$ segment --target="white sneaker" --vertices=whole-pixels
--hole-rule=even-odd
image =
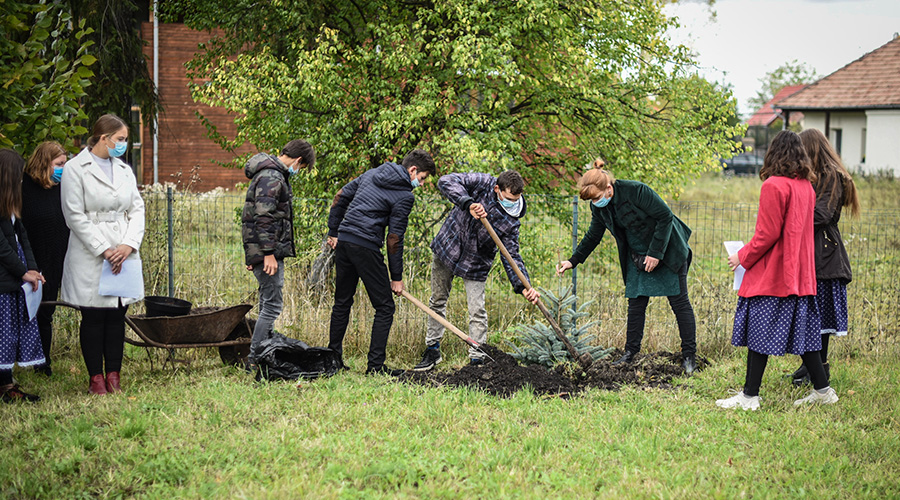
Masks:
[[[717,400],[716,405],[721,408],[739,408],[745,410],[752,410],[754,411],[759,409],[759,396],[752,396],[754,397],[746,396],[742,391],[738,391],[735,395],[729,398]]]
[[[795,401],[793,405],[798,406],[808,403],[823,404],[831,404],[836,403],[839,399],[834,389],[829,386],[825,393],[819,393],[816,389],[811,390],[810,394],[803,398]]]

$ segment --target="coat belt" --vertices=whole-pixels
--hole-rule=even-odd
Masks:
[[[125,212],[110,211],[102,212],[92,212],[87,213],[88,217],[94,224],[98,224],[101,222],[114,222],[120,220],[125,220],[127,213]]]

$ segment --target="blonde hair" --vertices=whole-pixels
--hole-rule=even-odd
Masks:
[[[584,174],[579,182],[579,197],[583,200],[592,200],[601,197],[608,187],[615,183],[615,179],[611,172],[602,168],[605,164],[604,160],[599,157],[592,162],[592,168],[586,172]]]
[[[54,183],[51,179],[53,172],[51,165],[52,161],[57,157],[66,155],[66,151],[59,143],[52,141],[46,141],[39,144],[29,158],[25,167],[24,172],[27,174],[45,189],[52,187]]]

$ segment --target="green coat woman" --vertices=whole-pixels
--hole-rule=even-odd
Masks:
[[[625,353],[616,363],[629,363],[640,350],[646,315],[646,309],[650,296],[667,296],[676,318],[680,332],[683,363],[687,373],[696,369],[696,322],[687,291],[687,276],[692,254],[688,241],[692,230],[675,215],[658,194],[647,185],[637,181],[617,180],[608,171],[601,169],[604,161],[597,159],[594,168],[585,173],[581,181],[580,198],[591,201],[592,222],[588,231],[569,260],[561,262],[557,267],[558,275],[584,262],[600,242],[608,230],[616,240],[628,306]]]

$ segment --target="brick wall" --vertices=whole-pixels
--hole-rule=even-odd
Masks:
[[[206,129],[199,121],[195,113],[199,111],[218,127],[219,132],[228,137],[234,137],[236,130],[232,115],[221,108],[214,108],[194,102],[189,93],[185,64],[198,50],[198,44],[206,41],[211,37],[209,33],[195,31],[177,23],[167,24],[159,23],[159,95],[163,110],[159,117],[158,182],[175,182],[181,187],[188,185],[193,191],[207,191],[216,187],[233,188],[236,183],[247,181],[242,169],[223,168],[213,161],[230,161],[236,155],[225,151],[207,137]],[[145,125],[142,132],[142,158],[140,167],[142,184],[153,183],[153,138]],[[148,43],[144,48],[151,76],[153,72],[153,24],[145,21],[142,25],[142,37]],[[236,151],[237,156],[253,150],[246,145]],[[142,117],[145,124],[149,122],[150,117]]]

